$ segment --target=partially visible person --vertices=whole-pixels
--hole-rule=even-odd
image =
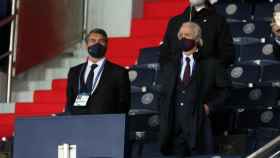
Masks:
[[[9,46],[10,28],[10,24],[6,25],[1,25],[1,21],[0,24],[0,65],[0,102],[6,102],[7,80],[8,62],[8,57],[1,58],[1,56],[8,52],[9,50]],[[0,3],[0,21],[4,20],[6,18],[10,15],[10,1],[8,0],[1,0]]]
[[[204,44],[200,49],[200,57],[203,59],[211,58],[215,58],[226,67],[234,62],[234,48],[232,36],[228,25],[225,18],[217,13],[214,7],[211,3],[215,3],[215,0],[189,0],[190,6],[181,14],[172,18],[169,22],[167,28],[161,47],[160,57],[160,61],[161,65],[164,64],[164,61],[168,61],[172,56],[176,56],[180,49],[180,41],[177,37],[178,32],[181,26],[184,22],[191,21],[197,23],[201,27],[202,31],[202,37]]]
[[[9,51],[9,44],[10,28],[10,24],[5,25],[1,25],[1,21],[0,23],[0,56],[3,55]],[[3,20],[9,16],[10,14],[11,7],[10,0],[1,0],[0,3],[0,21]],[[4,72],[5,73],[7,72],[8,64],[8,57],[1,59],[0,60],[0,72]]]
[[[130,105],[130,83],[128,75],[128,71],[124,68],[113,63],[109,61],[105,57],[108,45],[108,37],[106,32],[102,29],[96,28],[89,32],[85,40],[89,55],[87,61],[77,66],[71,68],[68,75],[67,95],[66,114],[78,115],[87,114],[100,114],[123,113],[128,113]]]
[[[278,12],[274,12],[274,16],[271,24],[273,35],[274,33],[274,40],[275,38],[274,45],[274,54],[276,58],[280,60],[280,11]]]
[[[7,74],[3,72],[0,71],[0,103],[5,102],[6,102],[7,88]]]
[[[215,58],[200,59],[200,48],[204,43],[201,38],[201,29],[198,24],[191,22],[185,22],[181,27],[177,36],[180,50],[178,49],[174,58],[169,58],[161,68],[160,73],[160,85],[161,89],[160,100],[160,146],[161,152],[165,155],[176,155],[177,158],[182,158],[199,154],[212,154],[214,146],[212,138],[211,125],[208,116],[210,113],[223,104],[228,95],[228,86],[229,86],[224,66]]]

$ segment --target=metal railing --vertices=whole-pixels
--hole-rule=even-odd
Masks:
[[[84,39],[87,33],[88,27],[87,29],[88,25],[88,18],[89,14],[88,16],[89,8],[88,9],[89,1],[89,0],[84,0],[83,3],[84,3],[83,14],[84,18],[83,16],[83,39]]]
[[[2,55],[0,55],[0,61],[4,59],[10,55],[11,53],[12,52],[7,52]]]
[[[20,0],[10,0],[11,2],[11,16],[8,17],[0,21],[0,28],[4,26],[10,25],[10,36],[9,41],[10,41],[9,45],[9,49],[6,53],[2,52],[0,52],[5,54],[1,55],[0,56],[0,61],[4,60],[4,59],[8,58],[7,83],[6,100],[7,104],[11,102],[12,79],[15,75],[16,55],[17,49],[16,51],[17,45],[17,41],[18,41],[17,37],[18,33],[18,22],[19,16],[18,11],[20,3]],[[84,5],[83,8],[83,36],[85,36],[87,32],[88,20],[88,8],[89,0],[83,0]]]
[[[280,136],[277,137],[265,145],[255,152],[245,158],[278,158],[279,154],[280,146]]]
[[[12,81],[13,73],[12,74],[14,63],[14,58],[16,54],[16,49],[15,51],[16,45],[16,38],[17,24],[16,26],[17,20],[17,16],[18,18],[17,12],[17,8],[18,4],[16,3],[19,1],[15,0],[11,0],[11,16],[8,17],[0,21],[0,27],[6,26],[6,25],[10,24],[10,36],[9,51],[0,56],[0,60],[2,60],[8,57],[8,69],[7,73],[8,77],[7,82],[7,89],[6,94],[7,92],[6,98],[6,102],[9,103],[11,102],[11,86]]]

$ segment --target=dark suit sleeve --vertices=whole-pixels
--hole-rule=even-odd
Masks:
[[[209,99],[207,103],[210,109],[210,111],[212,111],[219,108],[220,107],[224,105],[225,101],[229,96],[229,89],[230,83],[229,78],[224,67],[224,66],[220,65],[222,64],[216,63],[215,79],[214,84],[215,85],[212,93],[214,97],[213,98],[212,96],[210,101]]]
[[[278,44],[275,40],[274,45],[274,52],[273,50],[274,55],[276,58],[276,59],[280,60],[280,44]]]
[[[72,112],[71,108],[74,103],[73,101],[75,100],[73,92],[73,86],[72,79],[73,81],[71,68],[68,73],[67,83],[67,87],[66,91],[67,97],[65,108],[65,114],[71,114],[71,110]]]
[[[226,66],[227,66],[233,63],[234,59],[235,48],[234,48],[232,35],[230,31],[229,25],[228,24],[224,18],[222,18],[221,23],[219,30],[220,30],[218,34],[219,34],[218,41],[217,45],[218,43],[219,59],[220,59],[222,64]]]
[[[173,23],[172,25],[173,21],[172,23],[173,20],[171,19],[168,24],[167,27],[167,29],[164,35],[164,37],[161,45],[160,46],[160,57],[159,61],[161,64],[165,62],[171,54],[170,49],[171,51],[170,46],[170,41],[171,39],[170,34],[172,31]]]
[[[119,95],[119,112],[122,113],[128,113],[128,112],[130,108],[130,83],[128,75],[128,71],[127,70],[123,70],[122,72],[121,70],[121,76],[119,82],[119,89],[118,87],[119,91],[118,93]]]

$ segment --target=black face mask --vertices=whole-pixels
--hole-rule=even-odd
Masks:
[[[186,52],[192,49],[196,46],[196,44],[195,40],[184,38],[180,40],[181,50]]]
[[[107,49],[107,47],[99,43],[93,45],[89,47],[88,46],[88,51],[91,57],[97,58],[101,58],[104,57]]]

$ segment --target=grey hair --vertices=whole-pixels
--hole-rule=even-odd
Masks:
[[[96,28],[92,30],[86,35],[85,40],[86,44],[88,41],[89,37],[92,33],[96,33],[102,35],[105,39],[106,44],[108,41],[108,36],[105,30],[104,30],[100,28]]]
[[[186,22],[184,23],[183,23],[177,35],[178,37],[178,39],[182,39],[183,34],[182,32],[182,28],[185,27],[190,27],[193,31],[193,38],[201,48],[203,45],[202,35],[202,31],[200,27],[197,23],[191,22]]]

